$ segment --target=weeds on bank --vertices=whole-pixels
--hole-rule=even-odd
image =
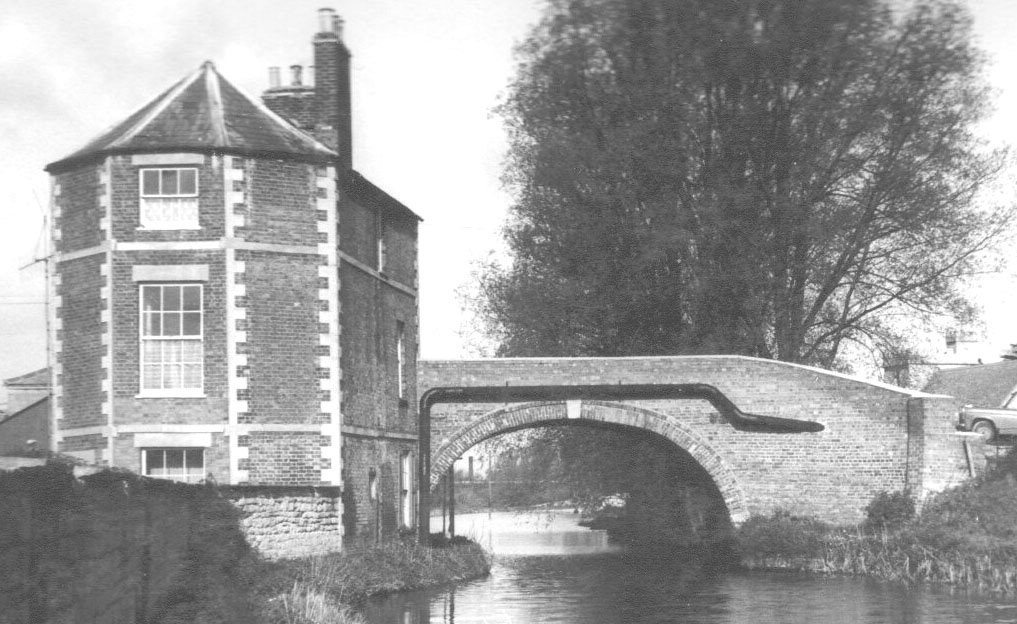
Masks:
[[[485,575],[490,571],[491,557],[476,543],[465,540],[458,540],[445,546],[428,548],[412,542],[391,542],[367,546],[354,546],[343,552],[275,563],[274,575],[291,580],[292,586],[271,601],[271,622],[283,624],[316,624],[321,623],[358,624],[364,621],[352,608],[371,596],[426,587],[440,586]]]
[[[1017,594],[1017,458],[1013,456],[979,479],[942,493],[927,502],[920,516],[915,516],[913,500],[907,492],[880,494],[867,506],[867,521],[856,527],[835,527],[811,518],[798,517],[780,510],[769,517],[753,517],[743,524],[736,535],[742,559],[749,567],[772,567],[835,573],[862,574],[904,583],[938,583],[984,592]]]

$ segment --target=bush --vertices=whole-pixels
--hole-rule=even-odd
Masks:
[[[822,557],[825,551],[826,539],[833,527],[813,518],[796,516],[785,510],[777,510],[770,516],[753,516],[746,520],[739,529],[736,536],[742,555],[750,559],[776,557],[795,559]]]
[[[916,509],[914,500],[908,490],[893,492],[881,492],[875,496],[865,509],[866,515],[865,527],[871,530],[890,530],[900,528],[915,518]]]

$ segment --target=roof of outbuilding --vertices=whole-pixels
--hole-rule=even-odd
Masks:
[[[3,381],[3,385],[7,387],[17,386],[18,387],[28,386],[35,387],[48,387],[50,383],[50,368],[43,368],[15,377],[9,378]]]
[[[1005,360],[1000,362],[966,367],[941,370],[934,374],[923,390],[928,393],[941,394],[953,396],[974,407],[987,408],[1006,407],[1017,390],[1017,360]]]
[[[334,151],[280,117],[255,98],[251,97],[220,75],[210,60],[149,103],[72,154],[48,165],[45,170],[53,172],[96,156],[121,153],[182,151],[222,151],[234,154],[293,158],[315,162],[333,162],[338,156]]]

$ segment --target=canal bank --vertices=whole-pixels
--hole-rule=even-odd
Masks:
[[[767,517],[752,517],[739,528],[736,537],[741,561],[747,569],[774,569],[867,576],[911,585],[921,583],[940,585],[981,593],[1017,595],[1017,458],[1009,456],[980,478],[939,494],[925,502],[920,514],[916,514],[906,493],[883,494],[875,498],[866,510],[868,519],[864,524],[852,527],[837,527],[782,511]]]

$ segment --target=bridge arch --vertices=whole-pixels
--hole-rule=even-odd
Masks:
[[[496,409],[477,417],[468,425],[460,429],[434,449],[431,459],[431,486],[436,485],[441,476],[451,467],[455,460],[476,444],[495,436],[527,428],[563,424],[614,425],[650,432],[664,438],[685,451],[707,472],[717,486],[727,508],[731,521],[737,524],[747,519],[749,512],[745,497],[734,471],[709,442],[689,427],[654,410],[623,403],[589,400],[575,401],[535,402],[516,404]]]

